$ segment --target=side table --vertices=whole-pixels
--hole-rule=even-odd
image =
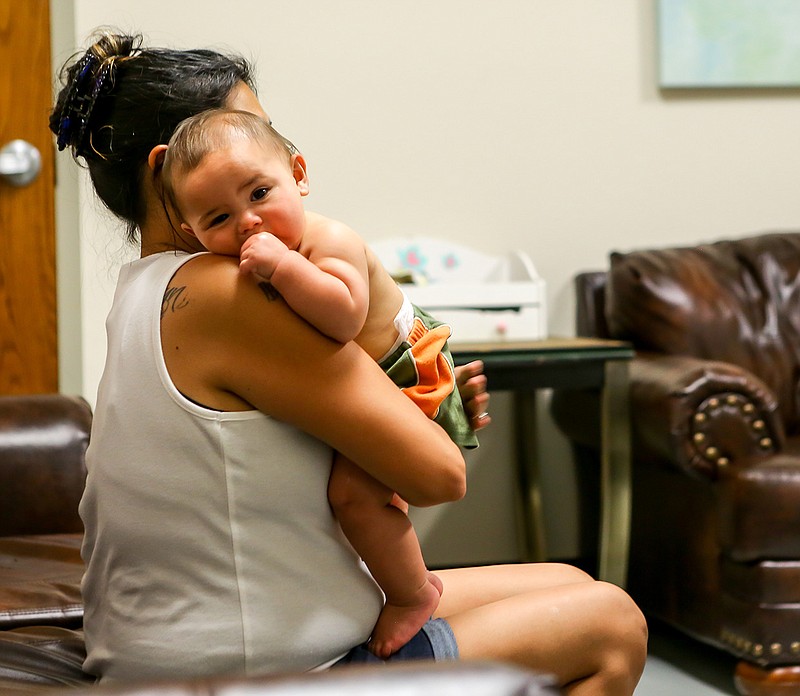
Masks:
[[[475,360],[483,360],[489,391],[512,391],[514,396],[516,456],[519,481],[517,506],[521,545],[520,553],[523,560],[541,561],[547,558],[545,533],[540,486],[540,469],[536,445],[536,390],[548,388],[596,388],[601,390],[601,502],[599,548],[599,578],[624,587],[626,581],[630,527],[630,435],[628,381],[628,363],[635,353],[629,343],[589,338],[548,338],[540,340],[449,344],[457,366]]]

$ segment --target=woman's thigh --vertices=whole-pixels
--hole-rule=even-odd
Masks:
[[[534,563],[530,564],[514,564],[440,570],[434,572],[442,581],[444,589],[435,617],[446,617],[503,599],[544,589],[577,583],[593,582],[592,578],[582,571],[569,565],[553,563]]]

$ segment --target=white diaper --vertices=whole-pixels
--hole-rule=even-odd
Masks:
[[[413,306],[410,300],[404,292],[403,295],[403,302],[394,319],[393,324],[398,335],[392,347],[376,362],[380,363],[391,355],[408,337],[414,325],[415,315]]]

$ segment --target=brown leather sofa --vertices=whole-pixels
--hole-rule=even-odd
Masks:
[[[94,681],[80,669],[85,655],[81,630],[83,613],[79,586],[83,568],[79,553],[82,529],[77,507],[85,482],[84,454],[88,443],[92,416],[88,404],[82,399],[60,395],[0,396],[0,693],[26,692],[48,686],[79,686]]]
[[[85,653],[82,628],[83,610],[79,591],[83,567],[79,552],[82,528],[77,510],[86,475],[84,457],[90,431],[92,413],[85,400],[59,395],[0,397],[0,693],[5,696],[34,694],[106,695],[232,696],[242,694],[273,696],[331,696],[344,693],[356,696],[379,693],[383,696],[457,693],[461,696],[500,696],[516,694],[546,696],[558,693],[548,677],[506,665],[487,663],[423,663],[370,667],[348,667],[324,673],[297,675],[277,675],[245,679],[230,678],[107,687],[94,686],[94,679],[81,669]]]
[[[665,248],[611,254],[609,271],[582,273],[577,278],[577,334],[630,341],[638,351],[630,366],[633,468],[632,479],[632,520],[628,588],[645,613],[741,658],[736,673],[737,688],[747,694],[800,693],[800,233],[771,233],[684,248]],[[599,437],[590,404],[595,394],[561,391],[554,394],[550,408],[557,424],[582,453],[596,450]]]

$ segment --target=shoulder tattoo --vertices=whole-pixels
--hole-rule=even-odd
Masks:
[[[169,311],[174,312],[188,305],[189,301],[186,295],[186,286],[181,286],[177,287],[168,287],[165,292],[162,302],[161,313],[161,318]]]
[[[276,300],[281,299],[281,295],[270,283],[264,282],[259,282],[258,285],[261,290],[267,299],[267,300],[271,302]]]

